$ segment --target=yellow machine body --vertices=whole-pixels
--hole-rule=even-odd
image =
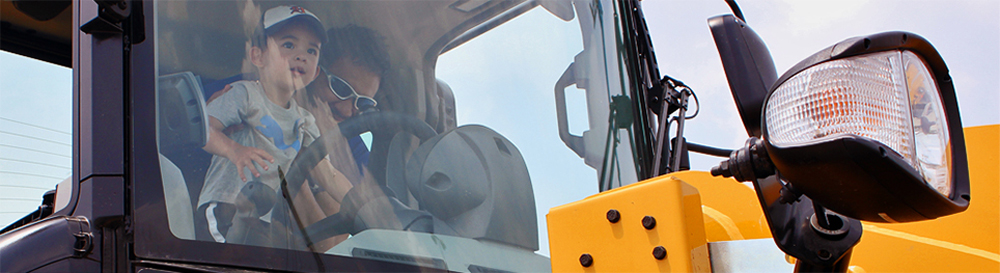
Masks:
[[[711,272],[699,193],[695,188],[681,180],[671,177],[659,177],[654,179],[620,188],[589,197],[581,201],[551,209],[547,216],[550,245],[551,262],[554,272]],[[666,255],[661,260],[654,256],[655,247],[663,247]],[[648,228],[643,222],[646,216],[655,218],[655,226]],[[620,217],[615,223],[608,216],[610,210],[618,210]],[[583,262],[583,256],[590,256],[591,263]]]
[[[719,178],[702,171],[684,171],[665,175],[595,195],[576,202],[551,209],[547,216],[551,258],[553,272],[710,272],[712,261],[708,249],[716,242],[771,238],[770,232],[754,191],[748,186],[727,178]],[[1000,272],[1000,156],[1000,124],[966,128],[965,133],[969,164],[972,201],[967,211],[935,220],[898,224],[864,222],[862,239],[854,248],[850,264],[851,272]],[[657,226],[648,230],[641,224],[644,216],[654,216]],[[656,260],[652,249],[663,245],[667,254],[663,260]],[[606,213],[612,209],[619,211],[620,219],[616,224],[609,221]],[[580,259],[585,253],[593,261],[587,267]],[[793,257],[780,262],[794,262]]]

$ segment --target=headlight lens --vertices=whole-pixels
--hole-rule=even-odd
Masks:
[[[925,182],[944,196],[951,195],[950,154],[947,124],[937,86],[924,61],[912,52],[896,50],[869,54],[825,62],[806,69],[790,78],[774,90],[766,104],[765,117],[769,141],[773,146],[786,147],[799,146],[849,135],[867,138],[884,144],[900,155],[922,175]]]

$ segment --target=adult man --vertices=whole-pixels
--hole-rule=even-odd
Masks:
[[[355,25],[349,25],[342,27],[332,28],[327,31],[329,41],[322,49],[320,56],[321,71],[314,82],[307,87],[307,92],[296,97],[301,103],[317,117],[317,122],[322,132],[336,131],[337,124],[355,115],[366,107],[374,107],[376,103],[374,97],[379,89],[381,80],[389,69],[389,62],[386,47],[382,37],[373,30]],[[369,151],[359,136],[348,140],[349,153],[334,147],[329,151],[335,167],[343,172],[356,185],[364,175],[364,168],[368,164]],[[346,163],[354,161],[358,168],[348,168]],[[343,158],[337,160],[338,155],[342,157],[348,154],[354,158]]]

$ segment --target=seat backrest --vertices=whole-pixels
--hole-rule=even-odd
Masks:
[[[157,143],[161,156],[161,164],[167,159],[171,168],[162,167],[164,182],[168,179],[168,169],[176,169],[179,174],[169,174],[178,176],[174,180],[183,182],[188,195],[185,199],[189,201],[188,208],[194,208],[204,181],[204,176],[211,159],[211,155],[201,149],[206,143],[208,138],[208,120],[205,111],[205,102],[201,80],[191,72],[182,72],[158,77],[157,89],[158,137]]]
[[[534,195],[526,164],[519,150],[505,137],[489,128],[479,125],[464,125],[429,139],[416,149],[406,163],[404,174],[407,192],[413,196],[420,209],[429,212],[436,218],[441,220],[461,237],[490,240],[532,250],[538,250],[538,230]],[[400,188],[390,183],[390,188]]]
[[[195,238],[194,220],[193,216],[194,212],[187,185],[182,172],[174,163],[160,153],[159,157],[160,167],[167,211],[169,226],[173,235],[181,239],[194,240]]]

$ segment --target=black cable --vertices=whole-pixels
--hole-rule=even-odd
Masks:
[[[735,0],[726,0],[725,2],[727,3],[733,12],[735,16],[744,22],[746,22],[746,21],[741,10]]]
[[[697,152],[703,154],[716,156],[721,157],[729,157],[733,150],[729,150],[725,149],[708,146],[691,142],[687,142],[687,146],[689,151]]]
[[[700,112],[700,103],[694,90],[690,87],[685,84],[681,81],[671,77],[669,75],[665,75],[661,83],[666,83],[667,87],[675,91],[678,89],[687,90],[690,95],[694,97],[695,103],[697,107],[695,113],[690,116],[686,116],[685,119],[692,119],[697,116]],[[685,107],[685,109],[689,109],[683,105],[678,105],[683,102],[675,102],[677,103],[672,103],[678,107]],[[671,100],[666,102],[671,103]],[[664,99],[667,100],[666,96]]]
[[[688,87],[684,86],[686,87],[693,98],[696,106],[696,110],[695,113],[690,116],[684,118],[687,119],[692,119],[696,117],[699,113],[700,111],[700,103],[696,94],[693,90]]]

